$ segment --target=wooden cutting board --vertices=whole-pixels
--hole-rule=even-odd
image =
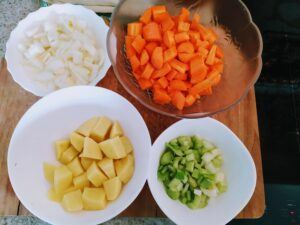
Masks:
[[[15,195],[9,181],[6,162],[8,145],[15,126],[21,117],[29,107],[39,99],[23,89],[13,81],[6,68],[6,62],[2,60],[0,66],[0,161],[0,215],[31,215],[21,204]],[[246,98],[233,108],[225,112],[220,113],[212,117],[227,125],[244,143],[250,152],[256,165],[257,173],[257,182],[254,194],[247,206],[239,213],[238,218],[258,218],[263,215],[265,208],[265,198],[260,147],[256,106],[254,88],[252,88]],[[139,111],[143,117],[150,131],[152,141],[154,141],[162,131],[178,120],[174,118],[163,116],[149,110],[143,106],[127,93],[116,79],[112,68],[110,68],[105,78],[98,85],[112,90],[120,94],[129,100]],[[120,216],[153,217],[165,217],[155,202],[149,190],[148,185],[146,185],[138,197]]]

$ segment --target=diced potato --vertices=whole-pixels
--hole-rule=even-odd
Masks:
[[[87,158],[83,157],[80,158],[81,164],[86,171],[94,161],[94,159]]]
[[[57,167],[48,163],[43,163],[43,167],[44,175],[46,179],[49,183],[53,184],[54,180],[54,172],[56,168]]]
[[[80,190],[76,190],[68,193],[64,195],[62,200],[62,204],[65,209],[66,210],[71,212],[78,211],[82,210],[83,208],[82,195]]]
[[[83,204],[83,208],[86,210],[100,210],[105,208],[107,204],[107,202],[104,189],[102,188],[84,188],[84,190],[82,196]]]
[[[127,154],[131,153],[133,151],[133,147],[131,142],[128,137],[122,136],[124,137],[120,137],[120,139],[124,147]]]
[[[72,185],[73,186],[71,186],[64,191],[64,194],[66,194],[70,192],[72,192],[78,190],[79,190],[79,188]]]
[[[92,139],[88,137],[85,137],[84,140],[84,146],[83,151],[80,156],[81,157],[89,158],[94,159],[101,160],[103,156],[98,144]]]
[[[118,121],[115,121],[112,126],[109,137],[112,138],[118,136],[122,136],[123,134],[123,130]]]
[[[83,189],[85,187],[89,187],[90,185],[90,183],[87,177],[87,175],[88,174],[85,173],[81,174],[81,175],[74,178],[73,177],[73,181],[74,187],[75,187],[79,189]]]
[[[70,141],[73,147],[79,152],[81,152],[83,148],[84,142],[84,137],[81,135],[75,132],[72,132],[70,135]]]
[[[60,159],[64,151],[68,149],[70,146],[70,141],[68,140],[60,140],[55,142],[56,156],[57,160],[61,160]]]
[[[134,159],[132,155],[130,153],[127,157],[119,160],[115,161],[115,168],[117,175],[124,184],[126,184],[131,178],[134,172]]]
[[[101,160],[98,164],[98,165],[103,172],[104,172],[107,177],[112,178],[116,176],[113,160],[108,158],[105,158]]]
[[[103,141],[106,136],[108,132],[112,125],[112,122],[106,117],[100,117],[96,124],[93,128],[89,136],[97,142]]]
[[[84,169],[83,169],[78,157],[76,157],[76,158],[72,160],[69,164],[67,164],[68,167],[71,171],[73,175],[73,177],[74,177],[78,176],[84,172]]]
[[[91,131],[96,124],[99,119],[98,117],[92,117],[92,118],[84,122],[76,131],[78,133],[86,137],[89,137]]]
[[[68,168],[67,166],[61,166],[57,168],[56,168],[54,172],[54,189],[56,193],[62,193],[68,188],[69,188],[72,183],[72,173]]]
[[[117,159],[124,158],[126,155],[126,151],[121,141],[120,137],[114,137],[116,138],[109,139],[99,143],[100,148],[107,157],[113,159]]]
[[[115,200],[119,195],[121,191],[122,187],[122,183],[119,177],[117,176],[113,178],[108,180],[103,183],[104,189],[108,200]]]
[[[71,162],[79,153],[73,146],[71,146],[65,151],[64,151],[60,159],[60,162],[64,164],[67,164]]]
[[[48,192],[48,196],[49,200],[57,202],[61,202],[63,195],[61,192],[60,194],[55,192],[54,188],[52,188],[54,187],[50,188]]]
[[[98,187],[102,185],[104,181],[106,181],[108,179],[102,171],[100,170],[95,162],[93,162],[91,166],[88,168],[87,173],[88,180],[96,187]]]

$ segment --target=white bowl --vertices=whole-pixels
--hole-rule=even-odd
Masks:
[[[121,96],[109,90],[97,87],[81,86],[62,89],[52,93],[41,99],[30,108],[24,115],[16,127],[10,142],[8,153],[8,171],[10,180],[13,188],[17,196],[24,206],[32,213],[41,219],[51,224],[62,225],[93,225],[102,223],[116,216],[130,205],[138,195],[142,189],[147,179],[149,161],[151,146],[151,139],[146,125],[140,114],[131,103]],[[50,201],[47,197],[47,192],[50,186],[43,176],[43,162],[56,163],[53,141],[66,137],[84,121],[96,115],[105,115],[114,120],[118,120],[122,126],[126,135],[130,138],[134,147],[135,165],[135,171],[133,176],[129,183],[125,185],[118,199],[108,204],[106,209],[98,211],[83,211],[75,213],[70,213],[65,211],[60,204]]]
[[[62,14],[72,15],[83,20],[87,22],[91,30],[95,33],[96,37],[95,37],[99,45],[103,50],[104,62],[98,75],[89,85],[95,85],[105,76],[107,71],[111,65],[110,61],[107,54],[106,41],[106,37],[109,29],[104,20],[91,10],[79,5],[65,4],[54,4],[48,7],[43,7],[34,12],[30,13],[27,17],[20,21],[15,29],[11,32],[10,37],[6,44],[6,49],[5,58],[7,62],[7,68],[10,73],[15,81],[26,90],[38,96],[43,96],[49,93],[49,91],[36,85],[32,81],[28,76],[24,76],[24,74],[29,73],[28,69],[22,64],[22,55],[16,47],[24,37],[26,30],[32,26],[32,25],[44,20],[53,13]]]
[[[256,171],[254,163],[250,154],[244,145],[232,131],[220,122],[210,118],[182,120],[172,125],[159,136],[152,147],[150,162],[150,168],[148,182],[151,192],[162,211],[174,222],[179,225],[224,225],[234,218],[245,206],[250,199],[254,191],[256,183]],[[157,171],[160,157],[164,149],[165,143],[181,135],[193,135],[197,135],[213,143],[221,149],[224,162],[223,169],[228,181],[228,190],[216,198],[210,200],[208,206],[202,209],[191,210],[186,206],[177,201],[170,199],[165,192],[163,185],[157,178]]]

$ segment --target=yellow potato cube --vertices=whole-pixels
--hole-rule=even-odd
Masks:
[[[55,142],[56,156],[57,160],[61,160],[60,159],[64,151],[68,149],[70,146],[70,141],[68,140],[60,140]]]
[[[66,211],[72,212],[77,211],[79,211],[83,209],[82,195],[80,190],[76,190],[68,193],[64,195],[62,200],[62,204]]]
[[[121,141],[120,137],[114,137],[116,138],[109,139],[99,143],[100,148],[105,155],[109,158],[113,159],[117,159],[124,158],[126,155],[126,151]]]
[[[81,174],[81,175],[74,178],[73,177],[73,181],[74,187],[75,187],[79,189],[83,189],[85,187],[89,187],[90,185],[90,183],[87,177],[87,175],[88,174],[85,173]]]
[[[49,183],[53,184],[54,180],[54,172],[56,168],[57,167],[48,163],[43,163],[43,167],[44,175],[46,179]]]
[[[102,171],[100,170],[95,162],[93,162],[89,168],[88,167],[87,174],[88,180],[96,187],[98,187],[102,185],[104,181],[106,181],[108,179]]]
[[[104,182],[103,185],[106,195],[107,199],[111,201],[116,199],[119,195],[121,192],[122,187],[122,183],[118,176],[115,177]]]
[[[112,138],[118,136],[122,136],[123,134],[123,130],[118,121],[115,121],[112,126],[110,133],[109,138]]]
[[[73,146],[71,146],[65,151],[64,151],[60,159],[60,162],[64,164],[67,164],[71,162],[79,153]]]
[[[97,143],[92,139],[88,137],[85,137],[84,140],[84,146],[83,151],[80,156],[81,157],[89,158],[94,159],[101,160],[103,156],[102,157],[102,153]]]
[[[84,142],[84,137],[81,135],[75,132],[72,132],[70,135],[70,141],[73,147],[79,152],[81,152],[83,148]]]
[[[64,191],[64,194],[66,194],[70,192],[72,192],[80,189],[76,187],[72,185],[73,186],[71,186]]]
[[[116,173],[115,172],[113,160],[108,158],[106,158],[102,159],[99,163],[98,161],[98,165],[103,172],[104,172],[107,177],[112,178],[116,176]]]
[[[133,147],[131,142],[128,137],[122,136],[124,137],[120,137],[120,139],[124,147],[127,154],[131,153],[133,151]]]
[[[80,158],[81,164],[86,171],[94,161],[95,160],[88,158],[82,157]]]
[[[83,208],[86,210],[100,210],[105,208],[107,204],[107,202],[104,189],[102,188],[84,188],[84,190],[82,196],[83,204]]]
[[[72,160],[68,165],[67,163],[68,168],[70,169],[74,177],[77,176],[78,176],[84,172],[84,169],[83,169],[78,157],[76,157],[76,158]]]
[[[61,192],[60,194],[55,192],[54,188],[52,188],[54,187],[50,188],[48,192],[48,196],[49,200],[57,202],[61,202],[63,195]]]
[[[86,137],[88,137],[89,136],[91,131],[96,124],[99,119],[98,117],[92,117],[92,118],[84,122],[76,131],[78,133]]]
[[[125,158],[115,161],[114,166],[115,164],[115,168],[117,175],[124,184],[125,184],[130,180],[133,175],[134,171],[134,159],[132,155],[130,154]]]
[[[56,193],[62,193],[68,188],[69,188],[72,183],[72,173],[68,168],[67,166],[61,166],[57,168],[56,168],[54,172],[54,189]]]
[[[96,124],[93,128],[91,132],[90,133],[90,137],[96,141],[97,142],[103,141],[106,136],[108,132],[112,125],[112,122],[106,117],[100,117]]]

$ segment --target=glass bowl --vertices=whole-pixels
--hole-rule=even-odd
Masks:
[[[118,5],[113,13],[107,39],[107,47],[109,56],[115,73],[117,78],[124,88],[143,105],[152,110],[165,115],[181,118],[196,118],[209,116],[227,109],[233,106],[246,96],[249,90],[254,84],[258,78],[261,71],[262,65],[261,55],[263,46],[261,34],[259,30],[252,20],[250,13],[246,6],[240,0],[143,0],[124,0]],[[136,82],[125,54],[124,47],[127,23],[138,20],[138,18],[147,8],[159,4],[166,5],[169,12],[173,15],[179,13],[182,7],[186,7],[190,10],[192,15],[196,12],[200,13],[201,19],[201,23],[212,28],[217,33],[219,38],[217,42],[222,48],[224,52],[224,70],[221,82],[213,88],[213,95],[202,97],[193,105],[182,110],[178,110],[171,105],[160,105],[153,102],[150,91],[142,91]]]

